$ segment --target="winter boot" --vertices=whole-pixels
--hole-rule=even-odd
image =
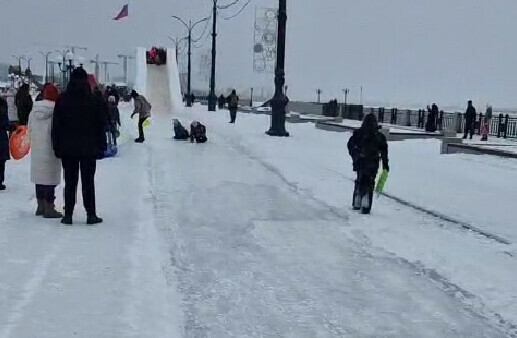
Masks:
[[[6,190],[6,186],[4,184],[0,184],[0,191],[2,191]]]
[[[142,138],[138,138],[133,141],[136,143],[142,143],[146,140]]]
[[[365,194],[362,198],[361,203],[361,213],[364,214],[370,214],[371,208],[371,202],[369,194]]]
[[[62,218],[63,216],[61,213],[56,210],[55,211],[55,207],[54,203],[44,202],[44,212],[43,217],[49,219],[53,219]]]
[[[90,215],[88,216],[87,217],[87,224],[89,225],[93,225],[98,224],[103,222],[103,219],[95,215]]]
[[[42,199],[37,199],[37,209],[35,213],[36,216],[43,216],[44,214],[44,200]]]
[[[67,225],[71,225],[73,224],[73,220],[72,215],[66,215],[61,219],[61,223]]]

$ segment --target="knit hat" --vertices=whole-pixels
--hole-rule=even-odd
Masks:
[[[43,92],[43,99],[51,101],[56,102],[59,95],[58,89],[53,85],[51,84],[47,84],[44,89]]]
[[[71,75],[71,80],[83,80],[83,81],[87,80],[88,76],[86,72],[82,67],[79,67],[74,69]]]

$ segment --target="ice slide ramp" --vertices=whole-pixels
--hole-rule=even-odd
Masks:
[[[146,48],[138,48],[136,58],[136,67],[134,87],[136,91],[144,95],[150,102],[153,107],[153,114],[172,114],[182,109],[183,107],[180,85],[179,73],[174,49],[170,48],[167,49],[167,61],[166,65],[148,65],[146,61]]]

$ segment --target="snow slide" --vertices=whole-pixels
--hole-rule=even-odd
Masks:
[[[136,58],[135,85],[134,87],[136,91],[144,95],[149,100],[153,107],[153,113],[163,113],[170,114],[181,109],[183,105],[182,100],[178,67],[174,48],[167,48],[167,64],[159,66],[155,65],[148,65],[146,61],[146,48],[138,48]]]

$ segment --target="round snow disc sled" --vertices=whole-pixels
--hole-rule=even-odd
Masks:
[[[12,158],[16,160],[20,160],[28,154],[30,150],[30,138],[29,131],[27,126],[19,126],[16,130],[11,136],[9,141],[9,145]]]

